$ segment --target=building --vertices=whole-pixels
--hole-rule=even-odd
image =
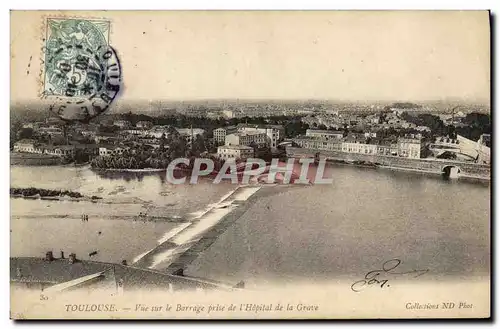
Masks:
[[[490,148],[491,146],[491,135],[489,134],[482,134],[479,139],[478,142],[480,144],[486,146]]]
[[[273,150],[275,150],[280,142],[284,139],[285,135],[285,131],[283,126],[279,125],[258,125],[238,124],[237,128],[239,132],[257,132],[262,133],[267,135],[269,143],[269,147]]]
[[[159,138],[161,138],[164,133],[165,137],[168,137],[170,127],[168,126],[164,126],[156,125],[158,126],[154,126],[149,130],[147,131],[146,135],[150,137]]]
[[[47,135],[51,137],[52,138],[59,137],[63,137],[64,134],[62,129],[61,128],[53,127],[42,127],[37,130],[39,135]]]
[[[224,146],[219,146],[217,149],[217,153],[220,158],[225,159],[233,158],[236,159],[243,159],[252,158],[254,155],[254,150],[252,147],[241,145],[222,145]]]
[[[377,144],[373,142],[369,142],[366,138],[360,138],[356,136],[348,136],[342,143],[342,152],[353,153],[368,154],[373,155],[377,154],[378,149]]]
[[[417,126],[414,128],[418,131],[425,132],[431,132],[431,129],[429,127],[425,126]]]
[[[144,289],[171,293],[175,291],[214,290],[231,291],[241,288],[227,288],[228,285],[220,284],[200,278],[192,278],[185,276],[169,274],[149,269],[143,269],[127,265],[125,259],[121,264],[105,263],[80,259],[73,252],[66,256],[62,250],[59,258],[51,251],[47,251],[45,257],[16,257],[10,258],[10,282],[12,287],[34,289],[41,291],[48,295],[56,293],[62,293],[75,290],[88,294],[94,291],[105,291],[111,295],[119,295],[128,291],[136,291],[140,289]]]
[[[74,147],[75,147],[75,151],[86,152],[91,156],[97,156],[99,153],[99,146],[96,144],[75,144]]]
[[[491,146],[491,135],[489,134],[482,134],[477,142],[478,158],[477,162],[479,163],[486,164],[490,164],[491,160],[490,148]]]
[[[122,129],[123,129],[131,127],[131,123],[129,121],[125,120],[115,120],[113,123],[113,125],[120,127]]]
[[[136,123],[136,127],[140,129],[151,129],[153,127],[153,123],[149,121],[140,121]]]
[[[102,156],[107,156],[120,155],[124,153],[127,149],[128,148],[116,145],[99,145],[99,155]]]
[[[377,147],[377,155],[390,156],[398,156],[398,146],[397,142],[393,142],[390,140],[378,140]],[[375,140],[370,141],[375,143]]]
[[[398,155],[401,157],[416,158],[420,158],[423,145],[421,139],[417,138],[405,137],[401,138],[398,138]]]
[[[37,142],[35,140],[29,139],[23,139],[14,143],[14,148],[13,148],[15,152],[34,153],[35,153],[35,150]]]
[[[177,131],[181,137],[184,137],[188,145],[192,143],[193,139],[195,139],[197,136],[205,134],[205,130],[200,128],[176,128]]]
[[[266,134],[258,132],[239,132],[230,134],[225,137],[225,145],[232,146],[237,145],[248,146],[252,144],[256,144],[256,146],[260,146],[269,145]]]
[[[108,143],[112,143],[117,141],[118,139],[116,135],[112,133],[108,133],[100,132],[98,133],[96,133],[94,137],[94,141],[97,143],[107,142]]]
[[[218,128],[213,130],[213,135],[214,141],[220,145],[225,143],[225,139],[226,135],[231,134],[237,131],[236,127],[232,126],[228,127],[224,127]]]
[[[227,129],[225,128],[218,128],[213,130],[213,138],[216,143],[220,145],[225,143],[225,138],[227,134]]]
[[[209,119],[220,119],[218,118],[222,117],[222,113],[219,111],[208,111],[205,116]]]
[[[306,132],[306,136],[318,139],[329,140],[334,139],[341,140],[343,137],[343,132],[341,131],[320,130],[311,129],[307,129]]]
[[[120,134],[124,136],[129,135],[140,136],[144,136],[148,135],[149,130],[143,128],[131,127],[133,128],[125,129],[120,131]]]
[[[65,156],[74,157],[75,153],[75,146],[71,145],[62,145],[58,146],[46,146],[44,149],[44,153],[47,154],[59,156],[63,157]]]
[[[341,151],[342,147],[342,140],[334,138],[335,139],[325,140],[309,137],[301,137],[293,139],[293,142],[302,148],[322,150],[335,151]]]

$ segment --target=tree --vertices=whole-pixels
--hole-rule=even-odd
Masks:
[[[21,128],[18,133],[18,139],[31,139],[33,138],[33,134],[34,132],[32,128]]]
[[[196,135],[193,142],[192,143],[192,150],[195,155],[198,155],[208,150],[208,147],[206,138],[202,135]]]
[[[165,149],[165,144],[167,140],[166,137],[165,133],[164,132],[161,136],[160,141],[160,151],[164,151]]]

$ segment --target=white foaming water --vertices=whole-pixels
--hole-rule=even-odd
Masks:
[[[188,217],[191,217],[191,220],[195,220],[199,219],[206,214],[211,210],[216,207],[220,206],[224,201],[230,197],[237,191],[238,191],[239,187],[237,186],[235,189],[230,191],[223,196],[221,198],[218,202],[214,203],[208,204],[206,208],[203,210],[196,211],[189,214],[188,213]]]
[[[240,201],[244,201],[257,192],[262,187],[247,187],[237,192],[234,199]]]
[[[159,245],[163,244],[172,238],[179,235],[184,238],[181,239],[182,243],[190,240],[199,233],[195,232],[202,232],[206,229],[201,229],[201,227],[196,227],[192,232],[189,228],[194,222],[190,222],[188,223],[184,223],[165,233],[163,237],[158,240]],[[198,220],[204,216],[227,199],[237,191],[239,187],[236,187],[235,189],[227,193],[216,203],[209,204],[206,209],[194,212],[189,214],[188,217],[192,216],[191,220]],[[150,268],[154,268],[158,264],[165,261],[174,254],[174,248],[165,252],[154,256],[155,260]],[[156,247],[143,253],[134,258],[133,263],[140,261],[144,257],[154,251]],[[190,230],[185,233],[186,229]],[[176,243],[175,240],[172,242]]]
[[[172,242],[180,245],[196,240],[200,239],[202,234],[215,225],[226,215],[234,209],[233,207],[226,207],[228,208],[217,209],[213,209],[208,213],[198,222],[193,224],[190,228],[185,230],[178,235],[173,238]]]
[[[177,235],[177,234],[185,229],[193,223],[189,222],[187,223],[183,223],[179,225],[171,230],[166,232],[162,238],[158,240],[159,245],[160,244],[164,243],[173,237]]]
[[[220,202],[204,212],[198,219],[198,220],[179,232],[179,234],[175,235],[170,241],[178,246],[174,248],[158,254],[154,256],[154,260],[152,264],[149,268],[153,269],[158,265],[165,262],[172,262],[174,258],[186,251],[195,243],[201,239],[205,233],[220,222],[223,218],[237,207],[232,203],[235,201],[245,201],[260,189],[260,187],[245,187],[238,190],[238,188],[230,193],[227,194],[222,198]],[[233,199],[229,201],[227,200],[233,197]]]
[[[154,255],[152,263],[148,268],[153,269],[159,265],[159,264],[167,262],[171,262],[179,255],[183,253],[188,250],[191,246],[189,245],[185,245],[183,246],[179,246],[161,253]]]
[[[143,258],[145,256],[155,249],[157,247],[153,248],[152,249],[145,252],[137,256],[133,259],[132,264],[136,263],[137,262]]]

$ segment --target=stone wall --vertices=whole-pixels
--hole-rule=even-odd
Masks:
[[[11,152],[10,159],[10,165],[15,165],[36,166],[57,165],[62,164],[62,160],[60,157],[51,155],[41,154],[35,154],[15,152]]]

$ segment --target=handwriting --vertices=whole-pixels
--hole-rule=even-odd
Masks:
[[[351,286],[351,290],[355,292],[360,292],[367,287],[372,286],[377,286],[381,288],[390,287],[389,282],[388,276],[393,275],[405,275],[414,274],[413,278],[416,278],[425,274],[430,270],[426,269],[422,270],[400,271],[395,269],[403,262],[398,259],[392,259],[383,263],[382,269],[374,270],[370,271],[365,275],[364,279],[354,282]]]

